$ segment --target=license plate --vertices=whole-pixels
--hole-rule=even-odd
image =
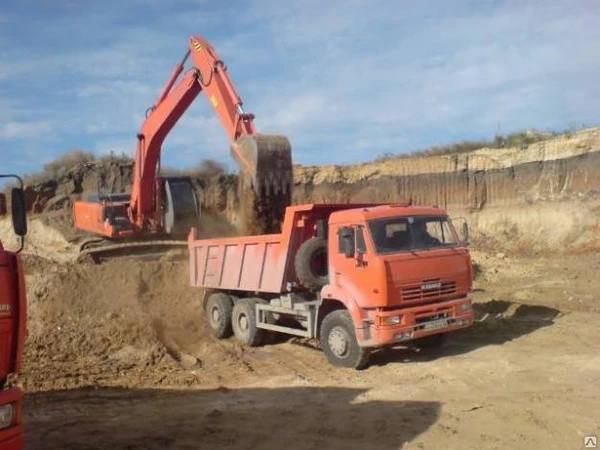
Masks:
[[[427,331],[434,330],[447,327],[448,325],[448,320],[446,319],[438,319],[440,320],[435,320],[424,324],[424,330]]]

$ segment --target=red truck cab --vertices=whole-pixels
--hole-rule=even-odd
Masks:
[[[379,205],[333,212],[329,219],[329,235],[337,238],[328,240],[329,270],[329,283],[322,288],[321,295],[324,299],[345,299],[344,304],[356,326],[356,338],[360,346],[375,347],[422,338],[445,331],[470,325],[473,319],[473,313],[468,295],[472,288],[472,265],[468,249],[462,245],[445,211],[440,208],[398,205]]]
[[[23,239],[27,230],[25,211],[25,204],[21,179],[15,176],[10,176],[19,179],[21,187],[12,189],[11,206],[13,229],[15,233],[20,239],[19,249],[6,249],[0,241],[0,450],[21,450],[24,444],[22,418],[23,391],[16,385],[16,380],[21,371],[26,332],[27,306],[25,280],[22,262],[18,254],[23,247]],[[0,175],[0,179],[8,176]]]
[[[233,335],[245,345],[261,345],[268,330],[317,339],[330,363],[338,366],[358,368],[366,367],[372,349],[407,342],[423,346],[438,345],[446,333],[472,325],[474,317],[469,294],[472,288],[473,273],[471,259],[466,243],[461,241],[446,212],[442,208],[397,204],[311,204],[287,207],[281,234],[211,239],[198,239],[198,231],[193,228],[188,239],[191,284],[205,289],[204,309],[209,328],[215,337],[224,338]]]

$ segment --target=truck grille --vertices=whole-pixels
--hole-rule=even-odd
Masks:
[[[456,293],[456,281],[443,281],[439,280],[424,280],[421,284],[404,287],[401,291],[402,300],[408,301],[423,300],[433,300],[449,296]]]

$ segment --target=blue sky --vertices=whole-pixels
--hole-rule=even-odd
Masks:
[[[498,131],[505,133],[526,128],[554,129],[597,124],[600,101],[598,43],[600,39],[600,1],[526,1],[277,0],[229,1],[188,0],[184,1],[145,0],[4,0],[0,6],[0,147],[2,172],[30,173],[67,150],[78,148],[101,154],[112,151],[133,155],[136,135],[148,107],[152,105],[175,64],[184,55],[189,35],[202,35],[210,41],[225,62],[247,110],[254,113],[259,132],[285,134],[291,139],[295,164],[343,164],[370,160],[387,152],[400,153],[432,145],[467,139],[490,138]],[[163,165],[183,168],[209,157],[235,168],[224,131],[201,94],[172,132],[163,145]]]

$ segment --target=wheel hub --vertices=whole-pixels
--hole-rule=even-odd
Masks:
[[[217,324],[220,322],[221,318],[221,313],[218,307],[214,307],[211,312],[211,317],[213,324]]]
[[[336,327],[329,333],[328,340],[329,347],[334,354],[338,357],[343,357],[347,354],[349,346],[349,339],[346,332],[340,328]]]
[[[239,316],[238,322],[240,330],[244,332],[247,332],[249,327],[249,323],[248,319],[246,315],[243,314]]]

